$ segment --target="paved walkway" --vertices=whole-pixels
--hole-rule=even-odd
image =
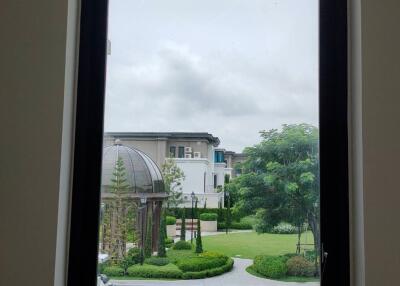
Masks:
[[[245,268],[252,264],[252,260],[248,259],[244,259],[234,258],[234,267],[232,271],[222,275],[206,279],[190,280],[161,281],[159,280],[135,280],[137,281],[129,280],[118,280],[109,281],[116,286],[187,286],[220,286],[224,285],[229,286],[294,286],[298,285],[307,286],[317,286],[321,284],[317,282],[298,283],[292,282],[283,282],[265,279],[256,277],[246,272]]]

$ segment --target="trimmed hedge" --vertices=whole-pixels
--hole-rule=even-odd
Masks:
[[[283,257],[279,256],[273,256],[259,255],[254,258],[254,269],[259,273],[267,277],[275,279],[280,278],[286,275],[288,270],[285,261]]]
[[[172,264],[168,264],[164,266],[158,266],[152,265],[145,264],[141,265],[134,265],[130,267],[129,267],[127,271],[129,276],[133,277],[150,278],[175,278],[177,279],[182,278],[182,272],[176,265]]]
[[[218,215],[214,213],[204,213],[200,214],[200,220],[203,221],[216,221],[218,217]]]
[[[188,242],[180,240],[181,241],[176,242],[173,246],[172,248],[176,250],[191,250],[192,248],[192,244]]]
[[[222,207],[221,211],[219,208],[205,208],[207,209],[202,208],[198,208],[196,212],[194,212],[194,218],[198,218],[201,214],[206,213],[213,213],[217,214],[218,218],[218,221],[222,221],[221,222],[225,220],[226,216],[227,209]],[[170,209],[166,210],[168,215],[180,218],[182,217],[182,212],[185,211],[185,215],[186,219],[191,219],[192,217],[192,209],[190,208],[168,208]]]
[[[225,264],[219,267],[214,268],[197,272],[184,272],[182,276],[183,279],[200,279],[220,275],[231,270],[233,267],[234,262],[232,258],[228,258]]]
[[[295,256],[287,260],[286,264],[288,271],[287,273],[292,276],[299,276],[310,277],[314,276],[315,272],[315,265],[302,256]]]
[[[122,267],[116,266],[108,266],[103,268],[102,274],[104,274],[108,276],[123,276],[125,273],[124,269]]]
[[[165,257],[158,257],[155,256],[145,259],[144,263],[146,264],[159,266],[163,266],[169,264],[169,259]]]
[[[174,240],[171,238],[166,238],[165,241],[166,248],[167,246],[169,248],[170,247],[174,244]]]
[[[170,216],[166,216],[166,225],[175,225],[176,223],[176,217]]]
[[[197,272],[214,268],[220,267],[224,265],[228,259],[228,257],[212,257],[201,256],[197,257],[179,260],[176,265],[184,272]]]
[[[248,230],[254,229],[252,228],[254,227],[250,224],[246,222],[231,222],[230,229]],[[226,229],[226,223],[224,222],[220,223],[219,222],[217,226],[219,230],[224,229]]]

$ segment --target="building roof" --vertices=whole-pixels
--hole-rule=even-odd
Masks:
[[[214,137],[213,135],[206,132],[106,132],[105,135],[106,137],[121,138],[121,139],[126,138],[154,139],[161,138],[173,139],[194,140],[206,140],[215,147],[219,145],[220,141],[218,137]]]
[[[122,160],[125,171],[126,182],[129,186],[126,192],[131,192],[136,194],[145,193],[165,193],[163,179],[160,170],[151,158],[147,155],[139,150],[122,145],[118,138],[113,145],[105,147],[104,146],[102,168],[102,186],[106,187],[105,192],[111,187],[116,165],[118,159]]]

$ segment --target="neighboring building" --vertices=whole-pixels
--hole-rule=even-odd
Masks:
[[[189,207],[192,204],[190,195],[193,191],[199,200],[198,207],[203,207],[205,203],[208,208],[217,208],[220,201],[223,205],[223,194],[222,190],[224,185],[225,175],[232,177],[238,175],[233,168],[235,163],[241,162],[245,159],[244,155],[218,148],[220,142],[219,138],[208,133],[194,132],[114,132],[105,134],[105,139],[104,146],[112,145],[116,139],[120,139],[125,146],[135,148],[147,154],[160,168],[168,157],[173,158],[178,166],[185,173],[185,179],[182,184],[182,189],[184,201],[183,206]]]

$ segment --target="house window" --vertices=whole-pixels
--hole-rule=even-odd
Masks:
[[[178,158],[184,158],[185,156],[185,147],[183,146],[179,146],[178,151]]]
[[[176,146],[170,146],[170,151],[169,149],[170,156],[171,158],[175,158],[176,156]]]
[[[214,189],[218,188],[217,187],[217,174],[214,174]]]
[[[215,163],[223,163],[224,161],[224,155],[223,151],[215,151],[215,160],[214,158]]]

